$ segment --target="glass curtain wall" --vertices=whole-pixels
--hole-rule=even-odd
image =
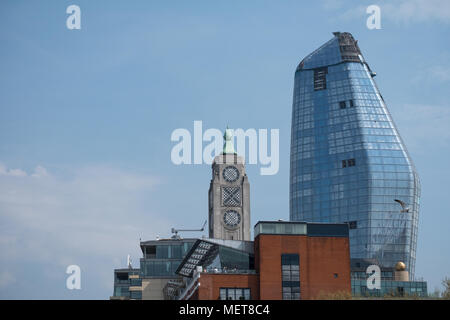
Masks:
[[[377,259],[383,267],[393,267],[397,261],[404,261],[410,274],[414,276],[418,222],[420,187],[417,173],[373,78],[375,74],[365,61],[354,38],[348,33],[335,33],[333,38],[304,59],[296,69],[292,112],[290,169],[290,219],[294,221],[321,222],[347,222],[350,229],[350,250],[352,258],[368,258]]]

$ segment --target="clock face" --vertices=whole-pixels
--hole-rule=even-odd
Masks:
[[[237,168],[233,166],[227,166],[223,171],[223,176],[225,180],[229,182],[233,182],[237,180],[239,177],[239,172]]]
[[[241,220],[241,216],[240,215],[237,211],[233,210],[230,210],[226,211],[223,218],[226,225],[230,227],[235,227],[239,224]]]

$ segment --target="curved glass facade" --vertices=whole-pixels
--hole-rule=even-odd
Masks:
[[[294,221],[321,222],[347,222],[350,228],[350,252],[352,258],[377,259],[382,266],[392,267],[399,261],[404,261],[412,278],[414,274],[418,221],[420,188],[417,173],[373,78],[374,74],[362,56],[357,43],[349,33],[334,33],[335,37],[305,58],[296,69],[292,113],[290,171],[290,219]]]

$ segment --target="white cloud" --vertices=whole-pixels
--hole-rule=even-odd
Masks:
[[[30,176],[34,177],[39,178],[43,177],[48,176],[48,172],[47,171],[44,167],[40,166],[38,166],[35,168],[35,172]]]
[[[20,169],[8,169],[4,164],[0,163],[0,175],[7,176],[9,176],[24,177],[29,175],[24,171]],[[47,170],[43,167],[38,165],[35,169],[34,173],[31,174],[32,177],[40,178],[48,175]]]
[[[405,104],[391,108],[391,112],[395,121],[399,128],[400,133],[408,148],[416,153],[427,153],[432,149],[437,150],[448,149],[450,146],[450,131],[448,128],[450,121],[450,106],[425,105],[419,104]]]
[[[450,79],[450,51],[445,51],[435,52],[430,55],[429,59],[419,61],[415,60],[411,63],[415,66],[414,71],[414,76],[410,78],[411,84],[418,86],[421,90],[424,85],[431,85],[435,90],[437,85],[441,85],[445,86]],[[442,87],[443,90],[446,87]]]
[[[15,176],[19,177],[28,175],[23,170],[17,169],[7,169],[4,165],[0,163],[0,176]]]
[[[430,73],[433,79],[434,80],[438,80],[444,82],[449,81],[450,79],[450,66],[433,66],[429,68]]]
[[[438,65],[431,65],[419,67],[416,69],[415,74],[410,80],[411,84],[417,86],[422,87],[424,84],[431,85],[434,87],[439,84],[446,85],[446,82],[450,81],[450,66],[445,65],[445,63]]]
[[[439,21],[445,23],[450,23],[450,2],[447,0],[398,0],[394,1],[384,2],[381,5],[382,14],[387,18],[397,22],[408,23],[412,22],[435,21]]]
[[[359,1],[358,5],[346,6],[346,10],[337,13],[336,18],[343,20],[366,19],[370,16],[366,12],[366,8],[370,5],[374,4],[379,6],[381,10],[381,23],[382,27],[384,19],[398,23],[406,24],[419,22],[432,21],[438,21],[444,23],[450,23],[450,1],[446,0],[390,0],[388,1],[366,1],[363,6]],[[324,0],[321,5],[327,10],[333,11],[341,9],[342,5],[340,1]]]
[[[94,167],[84,168],[71,172],[71,178],[56,176],[39,165],[31,175],[20,169],[11,170],[0,164],[0,269],[4,274],[0,280],[6,283],[12,278],[23,279],[21,267],[31,262],[48,270],[58,270],[64,278],[65,267],[70,264],[78,264],[86,274],[96,275],[99,287],[110,284],[103,299],[112,293],[112,280],[113,268],[125,266],[126,254],[131,254],[137,267],[140,258],[139,237],[144,239],[153,238],[163,230],[169,231],[171,224],[163,217],[152,211],[152,193],[159,181],[150,175],[140,175],[107,167]],[[49,288],[53,286],[62,287],[65,280],[54,276],[49,272],[42,277],[49,277]],[[7,299],[8,295],[0,290],[0,296]],[[29,297],[31,293],[24,292],[23,297]],[[7,276],[4,270],[9,270],[11,277]],[[51,281],[60,281],[52,284]]]

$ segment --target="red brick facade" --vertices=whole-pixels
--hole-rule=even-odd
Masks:
[[[257,274],[221,274],[201,273],[199,280],[200,286],[190,299],[207,300],[217,300],[220,296],[220,288],[251,288],[251,299],[272,300],[282,300],[282,287],[281,254],[298,254],[300,258],[300,283],[301,299],[314,299],[330,293],[341,292],[351,293],[350,262],[349,241],[348,237],[314,237],[302,235],[270,235],[262,234],[257,236],[254,243],[255,247],[255,267]]]
[[[292,253],[299,254],[300,260],[300,287],[302,299],[314,299],[321,293],[326,294],[341,291],[351,292],[350,263],[349,240],[347,237],[310,237],[302,235],[259,235],[255,240],[255,265],[260,278],[260,299],[282,299],[281,272],[281,254]]]
[[[190,298],[197,300],[219,300],[220,288],[250,288],[251,294],[251,299],[259,299],[259,282],[258,275],[254,274],[220,274],[202,273],[198,281],[199,281],[200,285],[196,293]]]

